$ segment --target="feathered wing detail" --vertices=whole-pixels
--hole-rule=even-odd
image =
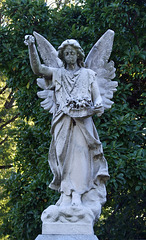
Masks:
[[[36,32],[34,30],[33,35],[35,36],[37,43],[37,48],[43,61],[46,66],[51,67],[57,68],[58,67],[62,67],[63,65],[62,61],[58,58],[58,54],[56,50],[51,44],[51,43],[42,36]]]
[[[36,32],[33,32],[34,37],[35,36],[37,44],[37,48],[43,61],[46,66],[55,68],[62,67],[63,65],[62,61],[58,58],[58,54],[55,48],[50,44],[48,40],[47,40],[42,36]],[[55,102],[54,91],[49,89],[48,90],[48,86],[46,83],[48,80],[44,78],[38,78],[37,81],[38,86],[43,89],[44,89],[43,91],[39,91],[37,94],[39,98],[41,98],[45,99],[45,100],[41,102],[41,106],[46,110],[49,110],[50,113],[54,113],[55,109]]]
[[[50,113],[54,113],[55,109],[55,98],[54,91],[52,90],[47,89],[47,85],[45,79],[43,78],[38,78],[37,81],[38,86],[43,89],[45,90],[37,92],[38,97],[41,98],[45,99],[45,100],[41,102],[41,107],[43,107],[46,111],[47,109]]]
[[[97,73],[97,80],[100,92],[103,102],[104,109],[108,109],[112,107],[113,101],[110,100],[113,98],[113,94],[116,90],[116,88],[118,85],[117,81],[110,81],[115,77],[115,73],[114,62],[112,61],[108,62],[110,55],[111,55],[114,37],[114,31],[110,30],[107,30],[104,35],[100,38],[92,48],[87,57],[85,61],[86,66],[91,69]]]

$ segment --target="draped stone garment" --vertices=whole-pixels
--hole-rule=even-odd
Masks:
[[[81,68],[73,75],[63,68],[57,69],[53,68],[53,83],[55,87],[56,109],[52,122],[52,140],[49,152],[49,163],[54,176],[53,180],[50,185],[51,188],[57,190],[66,194],[66,195],[70,195],[72,191],[76,191],[77,193],[82,194],[96,188],[100,179],[106,180],[109,176],[107,162],[103,155],[103,149],[93,122],[92,117],[88,117],[86,109],[82,109],[82,117],[79,112],[79,118],[73,116],[73,113],[70,117],[70,105],[67,104],[68,99],[87,99],[92,102],[92,90],[91,86],[95,79],[95,74],[92,70]],[[76,112],[74,116],[78,116]]]

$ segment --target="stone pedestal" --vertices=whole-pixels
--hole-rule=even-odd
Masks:
[[[42,228],[42,234],[45,235],[53,234],[55,233],[57,235],[63,234],[64,235],[68,234],[68,235],[72,234],[71,235],[79,234],[77,235],[94,235],[93,226],[91,224],[75,223],[43,223]]]
[[[77,234],[73,235],[69,235],[65,234],[67,235],[60,234],[56,235],[57,234],[52,234],[46,235],[48,234],[44,234],[42,235],[38,235],[38,237],[34,240],[98,240],[98,238],[94,235],[90,234],[92,235],[86,235],[88,234],[82,235]]]

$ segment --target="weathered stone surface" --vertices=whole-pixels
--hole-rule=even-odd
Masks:
[[[33,72],[41,77],[37,79],[37,85],[44,90],[37,93],[44,101],[40,103],[43,108],[53,114],[52,126],[51,130],[52,136],[52,140],[49,153],[49,163],[54,177],[49,188],[60,191],[61,195],[59,200],[54,206],[50,206],[42,212],[43,233],[70,233],[81,234],[93,233],[93,225],[100,215],[102,206],[106,200],[106,190],[105,185],[106,181],[109,177],[107,162],[103,153],[102,145],[99,139],[98,134],[93,122],[92,117],[95,113],[99,117],[103,114],[105,109],[109,109],[112,105],[113,92],[116,91],[117,82],[111,81],[115,76],[115,70],[113,61],[108,62],[112,49],[114,34],[113,30],[108,30],[97,42],[92,48],[84,63],[84,52],[79,43],[73,39],[67,39],[59,47],[57,52],[53,46],[44,38],[34,31],[34,37],[30,35],[25,36],[25,44],[28,45],[29,51],[30,61]],[[36,38],[38,50],[45,64],[41,64],[35,43]],[[65,226],[64,223],[68,225],[61,230],[60,226]],[[51,222],[53,225],[50,229]]]
[[[48,223],[43,222],[42,229],[42,234],[73,234],[94,234],[93,231],[93,226],[92,224],[88,224],[72,223]]]
[[[98,238],[94,235],[57,235],[53,234],[55,235],[38,235],[38,237],[34,240],[98,240]]]

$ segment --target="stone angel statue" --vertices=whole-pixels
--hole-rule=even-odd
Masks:
[[[106,202],[106,192],[105,185],[106,181],[109,177],[107,161],[104,156],[101,142],[100,142],[97,131],[93,122],[92,117],[95,113],[99,118],[104,112],[104,110],[111,108],[113,95],[116,90],[117,82],[112,80],[115,76],[115,70],[113,61],[108,62],[112,49],[114,34],[113,30],[108,30],[97,42],[93,47],[84,61],[85,55],[83,50],[78,42],[73,39],[67,39],[59,46],[58,51],[42,36],[34,31],[33,35],[25,35],[25,44],[28,45],[31,68],[35,74],[39,76],[37,83],[39,87],[44,90],[38,92],[38,97],[44,99],[40,104],[43,108],[53,114],[52,125],[51,129],[52,139],[49,152],[49,163],[54,177],[50,185],[50,188],[57,190],[61,193],[60,199],[55,206],[51,206],[42,213],[42,220],[44,223],[53,222],[69,222],[76,223],[81,222],[93,224],[96,218],[100,218],[101,206]],[[43,64],[41,62],[37,50],[42,58]],[[35,47],[35,38],[37,43],[37,49]],[[48,231],[44,226],[44,232]]]

